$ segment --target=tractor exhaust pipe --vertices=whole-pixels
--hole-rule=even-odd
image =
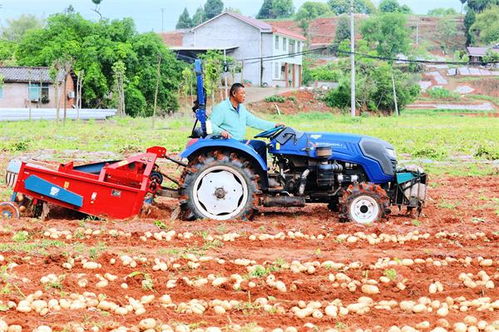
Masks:
[[[263,199],[262,204],[263,206],[268,207],[304,207],[305,205],[305,199],[304,197],[292,196],[268,196]]]

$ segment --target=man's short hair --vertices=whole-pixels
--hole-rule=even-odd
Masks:
[[[231,97],[235,95],[240,88],[244,88],[244,85],[240,83],[236,83],[232,84],[232,85],[230,89],[230,94],[229,94]]]

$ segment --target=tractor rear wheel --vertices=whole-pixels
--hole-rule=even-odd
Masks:
[[[181,190],[180,194],[181,216],[183,220],[208,219],[218,220],[241,219],[251,219],[255,211],[258,200],[258,185],[257,178],[251,168],[250,163],[246,161],[235,153],[213,151],[206,154],[202,154],[192,159],[181,178]]]
[[[359,183],[350,185],[345,191],[340,200],[340,221],[350,221],[362,224],[370,224],[386,217],[386,213],[389,212],[389,199],[385,191],[378,185],[370,183]]]

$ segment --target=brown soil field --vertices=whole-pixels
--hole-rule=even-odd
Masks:
[[[296,90],[279,94],[281,96],[285,98],[285,102],[269,102],[263,101],[248,103],[248,107],[249,109],[264,113],[270,113],[274,114],[278,113],[277,109],[278,107],[280,113],[285,115],[296,114],[306,112],[338,112],[327,106],[325,102],[320,99],[320,95],[316,91],[304,90]]]
[[[178,202],[166,199],[158,201],[149,217],[123,221],[68,218],[67,214],[51,213],[46,221],[30,218],[1,220],[0,237],[0,320],[13,327],[8,331],[30,330],[46,325],[54,331],[107,331],[126,328],[132,331],[306,331],[324,331],[330,328],[339,331],[387,331],[394,325],[405,331],[454,331],[456,323],[462,322],[469,331],[497,331],[499,302],[499,223],[498,214],[499,190],[497,176],[483,177],[436,177],[430,179],[429,199],[421,217],[409,216],[394,210],[389,219],[369,226],[339,222],[336,214],[329,211],[325,205],[313,204],[301,209],[262,209],[253,221],[208,221],[186,222],[169,218]],[[51,331],[45,327],[36,331]]]

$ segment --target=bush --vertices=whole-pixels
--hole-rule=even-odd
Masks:
[[[441,87],[438,87],[428,90],[428,95],[433,98],[438,99],[459,99],[460,97],[459,93],[453,92]]]
[[[306,59],[303,63],[303,83],[306,85],[314,81],[333,81],[337,82],[341,76],[341,71],[335,68],[335,64],[330,63],[322,66],[311,68],[311,61]]]
[[[442,160],[446,158],[448,154],[445,150],[441,149],[437,149],[432,147],[422,147],[413,151],[412,155],[416,158],[427,158],[437,160]]]
[[[286,100],[286,98],[282,96],[276,95],[272,95],[274,96],[267,97],[263,100],[266,102],[271,102],[284,103]]]
[[[395,109],[395,105],[393,96],[392,77],[392,72],[395,82],[395,87],[397,98],[398,107],[401,111],[408,104],[414,101],[420,92],[420,88],[415,79],[410,75],[393,68],[388,63],[378,62],[359,62],[356,69],[357,73],[356,80],[356,105],[362,110],[366,110],[375,111],[379,110],[386,111],[391,111]],[[350,75],[349,71],[345,70],[337,88],[330,91],[324,99],[329,106],[342,109],[350,106],[351,91],[350,86]]]
[[[495,149],[492,147],[487,146],[479,145],[476,152],[475,152],[474,156],[478,158],[483,158],[489,160],[498,160],[499,158],[499,152]]]

